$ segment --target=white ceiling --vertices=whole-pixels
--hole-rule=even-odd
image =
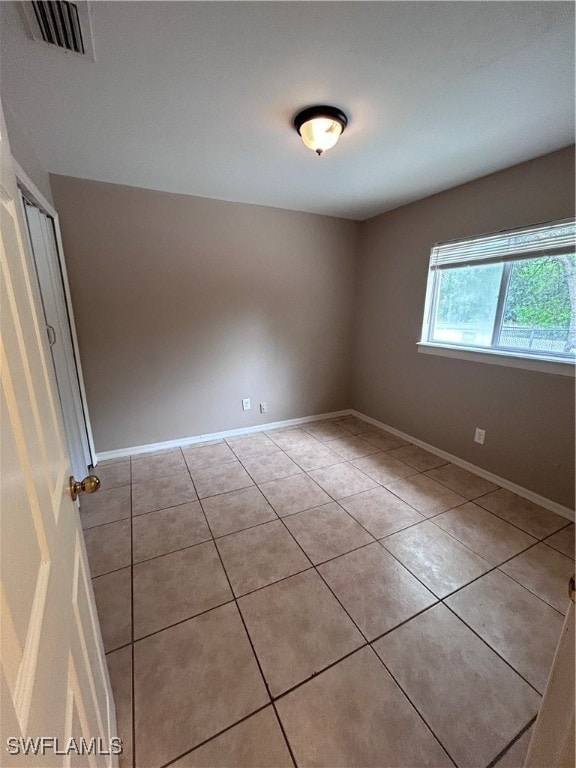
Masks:
[[[0,2],[2,93],[49,172],[215,198],[361,219],[574,143],[574,8],[572,2],[532,2],[94,2],[91,7],[96,63],[29,40],[19,9],[12,3]],[[296,111],[315,103],[331,103],[346,110],[351,122],[337,146],[319,158],[304,146],[290,123]]]

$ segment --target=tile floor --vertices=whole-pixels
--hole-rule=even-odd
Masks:
[[[119,734],[125,745],[121,768],[205,767],[270,768],[289,766],[416,768],[423,766],[521,768],[568,603],[567,583],[574,570],[574,524],[359,419],[349,417],[101,463],[98,468],[103,490],[82,500],[81,515],[117,710]]]

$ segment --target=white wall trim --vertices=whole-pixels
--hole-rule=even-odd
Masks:
[[[495,474],[412,436],[352,409],[351,413],[361,419],[379,428],[383,429],[420,447],[495,484],[520,496],[571,521],[575,521],[575,512],[571,509]]]
[[[323,420],[347,416],[355,413],[350,409],[340,411],[268,423],[219,432],[205,434],[168,441],[101,452],[97,454],[97,461],[124,457],[191,445],[241,435],[249,435],[258,432]]]
[[[98,461],[105,460],[187,446],[230,437],[253,434],[258,432],[323,420],[353,415],[374,426],[383,429],[490,481],[571,521],[575,521],[575,512],[571,509],[460,458],[353,409],[346,410],[262,424],[249,427],[199,435],[180,439],[102,452],[97,454]]]
[[[519,353],[507,352],[491,349],[482,349],[459,346],[450,346],[437,343],[421,341],[417,343],[418,352],[422,353],[497,365],[518,368],[559,375],[575,377],[576,373],[575,365],[573,360],[557,358],[548,358],[523,355]]]

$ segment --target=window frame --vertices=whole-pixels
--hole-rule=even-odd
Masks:
[[[521,255],[504,256],[498,261],[504,264],[501,278],[497,305],[492,329],[491,346],[469,345],[431,339],[439,296],[440,278],[441,268],[437,265],[438,251],[443,247],[469,242],[472,243],[491,238],[503,237],[551,226],[575,226],[575,219],[569,218],[555,221],[543,222],[533,226],[501,231],[436,243],[432,246],[429,259],[423,321],[420,339],[417,343],[418,352],[448,357],[570,376],[575,377],[576,361],[572,358],[561,355],[547,354],[539,351],[528,353],[521,349],[511,347],[493,346],[501,331],[502,319],[513,262],[523,260]],[[454,264],[493,263],[497,260],[472,259],[468,262],[464,258],[454,261]],[[526,255],[525,259],[542,257],[548,254],[543,252],[539,254]]]

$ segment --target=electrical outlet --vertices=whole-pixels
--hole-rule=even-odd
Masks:
[[[480,428],[476,428],[475,432],[474,441],[482,446],[485,442],[486,430]]]
[[[267,403],[262,402],[261,404],[260,402],[260,413],[262,413],[263,414],[268,412],[268,408]]]
[[[251,409],[251,405],[250,398],[244,398],[242,401],[242,407],[244,411],[249,410]]]

